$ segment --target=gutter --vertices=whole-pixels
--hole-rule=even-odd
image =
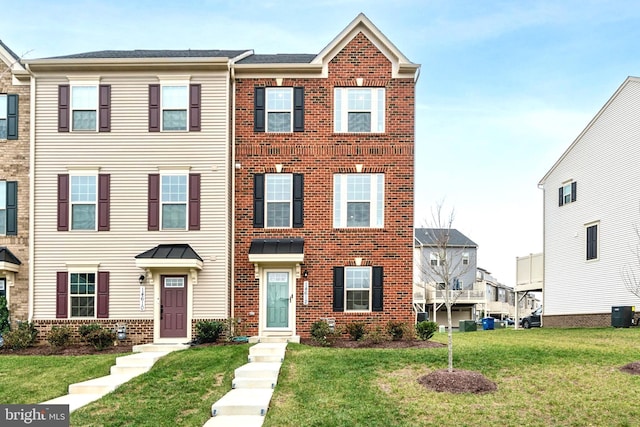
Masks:
[[[34,300],[35,296],[34,283],[34,276],[35,264],[34,260],[35,254],[35,188],[35,131],[36,101],[36,78],[34,74],[27,63],[25,67],[31,75],[30,90],[30,102],[29,163],[29,222],[28,271],[28,321],[32,322],[34,314]]]

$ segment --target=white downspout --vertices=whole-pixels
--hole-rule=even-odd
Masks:
[[[230,304],[231,305],[230,310],[231,319],[235,318],[235,187],[235,176],[236,172],[235,165],[235,134],[235,92],[236,88],[235,75],[235,69],[231,60],[229,63],[231,82],[231,162],[230,166],[231,192],[230,221],[231,237],[231,261],[230,265],[231,271],[230,289],[231,293]]]
[[[30,127],[29,135],[30,140],[29,145],[29,222],[28,232],[29,234],[28,243],[28,321],[32,322],[34,314],[34,299],[35,293],[34,276],[35,264],[34,260],[35,256],[35,195],[35,143],[36,89],[36,79],[34,74],[30,69],[28,62],[25,66],[31,75],[30,82]]]

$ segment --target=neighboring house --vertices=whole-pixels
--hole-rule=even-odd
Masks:
[[[476,289],[485,289],[485,298],[484,303],[476,305],[476,319],[480,320],[484,317],[491,317],[502,320],[508,317],[514,319],[528,315],[531,311],[537,307],[535,303],[536,300],[533,294],[520,295],[518,299],[519,303],[518,311],[516,308],[516,293],[513,288],[503,284],[493,277],[490,272],[482,268],[478,268],[476,276]]]
[[[544,260],[543,253],[536,253],[516,258],[516,283],[515,287],[516,297],[520,303],[514,317],[518,319],[529,315],[531,311],[538,307],[533,303],[538,300],[531,292],[544,292],[544,284],[543,280],[544,276]]]
[[[356,320],[383,327],[391,320],[412,323],[414,319],[411,297],[412,233],[413,227],[415,86],[420,66],[411,62],[361,13],[318,54],[251,55],[235,64],[235,199],[234,316],[242,321],[250,335],[309,336],[310,327],[316,321],[326,319],[340,327]]]
[[[453,302],[452,309],[452,317],[453,325],[458,325],[459,320],[475,319],[475,313],[476,305],[484,303],[484,289],[476,289],[477,244],[455,229],[415,228],[414,256],[414,306],[417,312],[425,312],[430,320],[442,323],[446,322],[447,312],[445,303],[448,299]],[[445,289],[444,276],[448,275],[449,289]]]
[[[98,322],[109,327],[126,326],[127,339],[132,343],[189,341],[192,337],[197,320],[226,319],[230,312],[231,254],[231,117],[230,63],[251,51],[188,50],[180,51],[137,50],[133,51],[104,51],[26,61],[33,75],[35,131],[32,150],[34,202],[31,317],[40,329],[42,338],[52,325],[77,325]]]
[[[640,145],[640,78],[628,77],[605,105],[547,173],[538,184],[544,191],[544,295],[543,322],[545,327],[610,326],[612,306],[636,306],[640,300],[627,290],[623,278],[623,269],[630,267],[638,269],[637,251],[640,240],[637,231],[640,224]]]
[[[30,75],[21,62],[19,57],[0,41],[0,295],[7,298],[11,321],[28,320],[29,282],[29,219],[30,205],[29,201],[30,139]]]

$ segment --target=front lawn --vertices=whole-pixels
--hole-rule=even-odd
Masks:
[[[105,354],[107,355],[84,356],[22,356],[0,355],[0,404],[35,404],[67,394],[69,385],[89,379],[107,375],[118,354]]]

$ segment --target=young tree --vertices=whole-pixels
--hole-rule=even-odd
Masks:
[[[448,350],[448,371],[453,372],[452,311],[452,307],[465,290],[459,284],[460,278],[472,268],[473,263],[464,262],[463,254],[467,248],[458,244],[452,245],[451,240],[452,232],[456,232],[452,227],[455,215],[453,208],[448,215],[444,211],[443,204],[439,203],[432,209],[430,221],[425,221],[429,236],[429,241],[423,244],[429,250],[420,249],[419,259],[417,263],[418,274],[420,275],[419,284],[426,292],[427,287],[433,288],[436,294],[443,302],[447,310]]]

